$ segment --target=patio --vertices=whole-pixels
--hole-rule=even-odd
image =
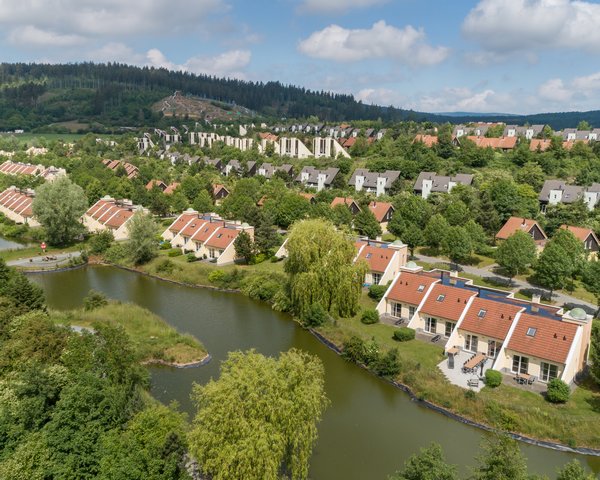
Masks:
[[[486,358],[483,361],[483,368],[480,364],[473,373],[463,373],[463,365],[472,358],[474,354],[460,349],[454,356],[453,368],[450,368],[451,362],[447,356],[438,366],[452,384],[479,392],[484,385],[483,379],[486,371],[491,367],[493,363],[492,359]]]

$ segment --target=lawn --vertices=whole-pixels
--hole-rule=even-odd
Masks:
[[[67,247],[48,247],[45,254],[38,245],[20,249],[4,250],[0,251],[0,258],[7,262],[11,260],[15,260],[39,256],[78,251],[84,248],[84,244],[77,244]]]
[[[162,319],[149,311],[137,305],[126,303],[112,302],[105,306],[91,311],[78,310],[67,314],[60,312],[52,312],[52,318],[57,323],[91,328],[97,322],[106,323],[123,327],[131,340],[137,355],[141,362],[165,362],[171,364],[184,364],[200,362],[208,354],[202,344],[195,338],[188,334],[182,334]]]
[[[37,146],[41,140],[51,141],[60,140],[64,142],[71,143],[80,139],[85,135],[72,133],[65,134],[47,133],[24,133],[22,134],[0,134],[0,138],[8,138],[13,137],[17,139],[20,144],[34,145]],[[98,137],[102,137],[102,135],[98,135]]]

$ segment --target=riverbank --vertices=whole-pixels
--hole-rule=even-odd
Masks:
[[[160,317],[139,306],[129,303],[110,302],[109,304],[89,311],[81,310],[70,311],[66,316],[64,312],[51,312],[51,317],[55,323],[86,328],[91,328],[98,322],[121,326],[129,337],[135,349],[137,357],[141,363],[148,365],[162,365],[180,368],[203,365],[210,360],[210,356],[200,341],[191,335],[180,333]]]
[[[531,444],[539,440],[541,446],[550,446],[557,449],[577,451],[578,446],[584,454],[600,454],[600,440],[596,426],[600,418],[600,390],[589,380],[574,391],[568,403],[564,405],[549,404],[540,394],[505,385],[493,389],[485,387],[477,395],[449,383],[436,366],[443,358],[442,349],[438,346],[416,340],[401,343],[393,340],[392,335],[395,327],[383,324],[365,325],[361,323],[359,314],[349,319],[338,319],[314,330],[321,336],[341,351],[344,341],[355,335],[366,341],[375,340],[382,352],[397,347],[401,366],[400,372],[392,381],[408,388],[416,398],[453,418],[461,418],[466,423],[488,429],[510,432],[517,438],[527,438]],[[121,266],[130,270],[181,285],[241,292],[251,297],[272,303],[276,292],[269,290],[268,294],[259,295],[247,285],[280,279],[284,276],[282,263],[265,262],[254,266],[232,266],[220,267],[207,263],[188,263],[183,259],[162,256],[141,267]],[[368,297],[364,291],[361,301],[362,309],[373,308],[377,303]]]

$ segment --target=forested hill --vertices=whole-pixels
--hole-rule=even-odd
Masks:
[[[399,121],[404,120],[424,120],[432,117],[425,114],[388,107],[364,105],[349,95],[312,91],[304,88],[284,85],[278,82],[252,82],[150,68],[143,68],[119,64],[97,64],[89,63],[56,65],[44,64],[14,64],[2,63],[0,67],[0,131],[21,128],[30,129],[57,122],[71,121],[96,122],[108,125],[149,125],[157,121],[156,114],[151,111],[152,104],[176,91],[205,98],[244,106],[268,118],[303,118],[315,115],[322,121],[367,120]]]
[[[0,131],[19,129],[30,130],[62,122],[72,125],[96,123],[98,127],[162,125],[160,114],[152,111],[152,105],[175,91],[208,99],[243,106],[268,119],[274,120],[283,118],[300,119],[315,116],[326,122],[361,120],[379,120],[390,122],[409,120],[458,123],[479,120],[521,124],[526,123],[546,123],[557,129],[576,126],[581,119],[600,127],[600,111],[538,114],[527,116],[443,116],[390,107],[366,105],[356,100],[352,95],[310,90],[277,82],[252,82],[150,68],[124,65],[83,63],[75,64],[17,64],[1,63],[0,68]]]

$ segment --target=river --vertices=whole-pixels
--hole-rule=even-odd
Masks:
[[[183,332],[189,332],[201,340],[213,357],[213,361],[204,367],[187,369],[152,368],[152,394],[165,403],[176,400],[184,411],[193,414],[193,407],[189,399],[193,382],[203,383],[218,375],[219,364],[229,351],[253,349],[268,355],[274,355],[292,348],[298,348],[319,356],[326,368],[326,393],[332,402],[319,427],[319,438],[311,460],[311,479],[384,479],[399,468],[410,455],[433,442],[441,443],[449,462],[458,464],[463,473],[473,464],[484,432],[452,420],[412,402],[406,394],[356,366],[346,362],[307,332],[299,327],[285,314],[272,311],[269,306],[237,294],[185,287],[110,267],[86,267],[66,272],[31,275],[32,279],[44,288],[49,306],[56,309],[70,309],[79,307],[83,298],[90,289],[101,291],[111,298],[136,303],[156,313]],[[596,472],[600,472],[600,458],[580,456],[522,444],[531,473],[545,474],[555,479],[556,469],[575,457]]]
[[[26,246],[26,244],[20,243],[0,237],[0,251],[5,250],[18,249],[27,247]]]

